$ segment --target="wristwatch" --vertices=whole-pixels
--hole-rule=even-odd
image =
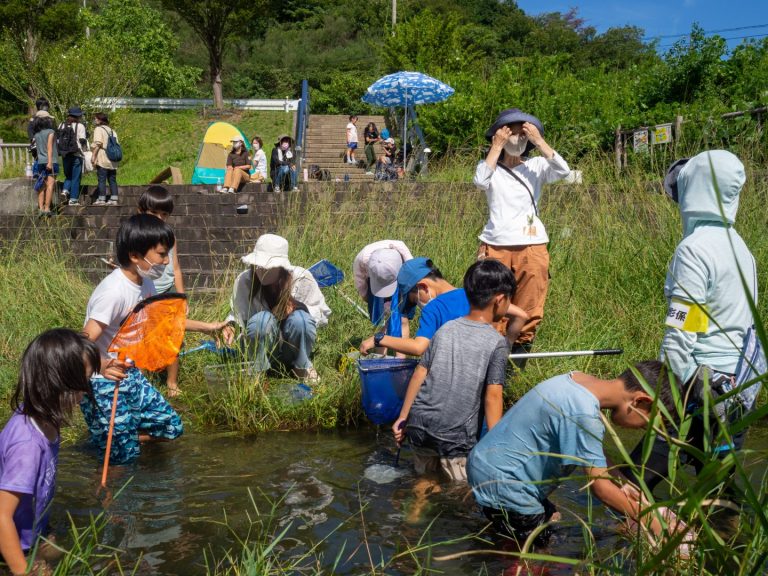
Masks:
[[[374,336],[374,343],[376,347],[382,346],[381,345],[382,340],[386,333],[382,332],[377,332]]]

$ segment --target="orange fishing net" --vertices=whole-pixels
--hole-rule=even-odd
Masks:
[[[187,300],[185,294],[164,294],[151,297],[139,303],[121,324],[120,328],[110,344],[108,352],[117,353],[119,360],[131,359],[136,367],[152,371],[159,371],[170,365],[178,356],[184,336],[187,307]]]

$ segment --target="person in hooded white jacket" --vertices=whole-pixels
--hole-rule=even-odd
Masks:
[[[723,150],[711,150],[677,162],[671,166],[664,183],[667,194],[678,203],[683,225],[683,238],[676,249],[667,273],[664,290],[668,305],[659,359],[667,361],[675,376],[681,389],[689,394],[689,412],[694,414],[687,441],[700,449],[704,447],[704,428],[701,413],[703,386],[708,385],[715,399],[734,387],[736,371],[747,332],[754,323],[748,297],[757,303],[757,280],[755,259],[735,228],[740,192],[746,180],[744,165],[733,153]],[[663,439],[657,439],[646,465],[645,480],[651,489],[667,476],[669,447]],[[732,437],[730,445],[714,445],[715,452],[726,453],[730,449],[740,449],[744,439],[743,432]],[[636,463],[641,462],[642,444],[632,454]],[[733,419],[733,414],[718,414],[723,424]],[[693,461],[698,472],[703,463]],[[746,281],[746,292],[741,280],[741,274]]]

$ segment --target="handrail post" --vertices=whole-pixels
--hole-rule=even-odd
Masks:
[[[297,155],[297,178],[300,173],[303,177],[303,166],[306,154],[306,135],[308,126],[309,108],[309,91],[308,82],[305,78],[301,85],[301,98],[298,106],[295,139],[295,147]]]

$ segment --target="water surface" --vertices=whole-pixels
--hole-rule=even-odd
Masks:
[[[372,561],[378,565],[425,535],[428,542],[445,542],[479,532],[487,524],[466,490],[450,490],[431,496],[419,522],[406,519],[413,502],[413,482],[409,451],[404,448],[397,471],[392,469],[395,450],[388,433],[370,429],[316,433],[271,433],[249,438],[220,435],[188,435],[172,443],[146,446],[136,464],[110,469],[110,486],[117,488],[133,477],[121,495],[110,506],[110,520],[104,535],[105,543],[125,551],[124,559],[144,557],[146,573],[188,575],[205,573],[204,549],[221,558],[223,551],[234,547],[234,536],[221,522],[244,534],[254,512],[249,489],[261,512],[268,512],[277,501],[274,523],[278,531],[287,526],[286,553],[298,553],[320,540],[324,566],[330,567],[341,551],[341,561],[334,574],[362,574]],[[68,446],[61,451],[57,494],[52,513],[57,532],[65,531],[67,510],[78,524],[86,524],[89,514],[101,512],[101,499],[96,497],[100,476],[99,456],[83,446]],[[551,543],[552,554],[580,558],[584,540],[582,531],[574,516],[586,517],[588,501],[576,482],[566,482],[551,498],[565,517]],[[477,574],[484,562],[489,572],[498,574],[511,563],[487,555],[471,556],[432,565],[448,574]],[[599,547],[620,547],[615,520],[600,506],[595,505],[593,530]],[[486,549],[489,545],[478,540],[466,540],[433,550],[433,555]],[[751,429],[748,446],[768,447],[766,429]],[[386,574],[411,574],[415,565],[406,559],[388,567]],[[554,566],[549,574],[571,574],[574,568]]]

